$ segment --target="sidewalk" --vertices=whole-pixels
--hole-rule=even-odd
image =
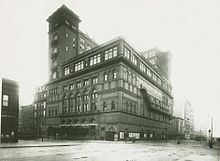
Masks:
[[[45,139],[43,142],[41,139],[36,139],[38,140],[20,140],[16,143],[0,143],[0,149],[3,148],[19,148],[36,147],[46,147],[63,146],[74,146],[80,144],[80,141],[76,141],[60,140],[49,140]]]

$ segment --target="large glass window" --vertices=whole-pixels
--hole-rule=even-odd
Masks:
[[[105,60],[107,60],[117,56],[117,47],[113,47],[115,48],[112,48],[108,50],[105,51]]]
[[[7,95],[3,95],[3,106],[8,106],[9,104],[9,96]]]
[[[84,67],[83,61],[76,63],[75,66],[75,71],[78,71],[83,69]]]
[[[90,66],[94,65],[98,63],[100,63],[100,54],[96,55],[90,58]]]

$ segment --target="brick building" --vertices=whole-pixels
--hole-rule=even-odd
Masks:
[[[111,140],[117,135],[119,139],[124,139],[124,131],[128,132],[129,137],[144,138],[149,139],[166,137],[169,128],[172,111],[173,102],[171,92],[172,87],[169,80],[163,76],[149,64],[145,56],[137,51],[121,37],[116,38],[103,44],[99,45],[78,29],[80,21],[79,17],[65,6],[63,5],[48,18],[49,26],[49,82],[47,83],[46,98],[46,120],[45,125],[48,134],[60,137],[73,138],[81,137],[100,138]],[[40,101],[36,96],[34,104],[39,105]],[[36,95],[39,96],[39,91]]]
[[[12,80],[7,79],[3,78],[0,78],[0,137],[0,142],[17,142],[18,140],[18,117],[19,99],[19,88],[18,83]]]

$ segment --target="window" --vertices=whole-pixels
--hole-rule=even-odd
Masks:
[[[90,85],[89,84],[89,80],[87,79],[85,80],[84,81],[83,85],[86,86]]]
[[[55,79],[57,78],[57,73],[55,71],[52,75],[52,78]]]
[[[91,49],[91,45],[87,44],[87,50],[90,50]]]
[[[97,77],[93,77],[92,80],[92,84],[97,84],[98,82],[98,78]]]
[[[83,95],[83,100],[85,100],[83,101],[88,100],[88,91],[85,91]]]
[[[80,43],[84,44],[85,40],[81,38],[80,39]]]
[[[70,25],[70,23],[66,20],[65,19],[65,24]]]
[[[107,81],[108,80],[108,76],[107,72],[104,72],[104,81]]]
[[[105,51],[105,60],[107,60],[117,56],[117,47],[115,47],[111,49]]]
[[[88,104],[83,104],[83,112],[89,111],[88,106]]]
[[[80,112],[81,110],[81,105],[77,105],[76,112]]]
[[[67,101],[68,103],[67,96],[64,96],[63,102],[63,106],[67,106]]]
[[[96,55],[90,58],[90,64],[91,66],[96,64],[99,63],[100,63],[100,54],[99,54],[97,55]]]
[[[65,36],[66,38],[70,36],[69,35],[68,33],[65,33]]]
[[[58,40],[58,34],[56,33],[55,35],[54,33],[53,40]]]
[[[129,50],[125,48],[124,50],[124,54],[127,59],[130,59],[130,51]]]
[[[146,69],[144,64],[140,62],[140,69],[142,72],[146,72]]]
[[[92,92],[91,97],[91,99],[96,99],[97,97],[97,90],[95,88]]]
[[[106,102],[103,102],[103,110],[106,110],[107,108]]]
[[[115,69],[113,71],[113,79],[117,78],[117,73]]]
[[[63,91],[68,91],[68,86],[66,85],[64,86],[63,87]]]
[[[111,109],[115,109],[115,102],[113,100],[111,104]]]
[[[76,88],[81,88],[81,82],[77,82],[76,84]]]
[[[70,90],[73,90],[74,88],[74,84],[70,84]]]
[[[95,102],[96,103],[91,103],[91,111],[96,111],[97,109],[97,103]]]
[[[70,68],[69,67],[65,67],[64,70],[64,74],[65,76],[69,74],[70,72]]]
[[[147,69],[147,75],[151,77],[152,74],[150,69],[148,67]]]
[[[68,45],[67,47],[66,45],[65,50],[68,51],[69,49]]]
[[[81,98],[80,93],[77,93],[76,97],[76,101],[79,102],[81,101]]]
[[[75,71],[78,71],[83,69],[84,67],[83,61],[76,63],[75,66]]]
[[[73,25],[71,25],[71,28],[75,30],[76,30],[76,27]]]
[[[153,72],[153,79],[156,83],[157,79],[157,78],[155,74]]]
[[[137,59],[132,53],[131,55],[131,60],[136,66],[137,64]]]
[[[56,46],[54,49],[53,47],[53,51],[54,55],[56,53],[58,53],[58,48]]]
[[[7,95],[3,95],[3,106],[8,106],[9,104],[9,96]]]

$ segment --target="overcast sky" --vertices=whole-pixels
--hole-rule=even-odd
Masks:
[[[48,26],[46,19],[59,7],[64,4],[81,18],[80,29],[87,34],[100,44],[119,36],[124,36],[127,41],[139,51],[141,51],[156,47],[162,50],[172,52],[172,75],[173,93],[174,97],[177,95],[187,98],[192,104],[194,108],[195,122],[208,126],[210,118],[209,116],[214,116],[215,135],[220,136],[220,126],[217,128],[217,122],[220,122],[220,109],[219,104],[220,89],[219,85],[220,81],[220,15],[220,0],[171,0],[167,1],[163,0],[74,0],[67,1],[43,0],[0,0],[0,44],[1,48],[0,57],[0,76],[17,80],[20,84],[20,91],[21,105],[33,102],[33,91],[35,87],[44,83],[48,80]]]

